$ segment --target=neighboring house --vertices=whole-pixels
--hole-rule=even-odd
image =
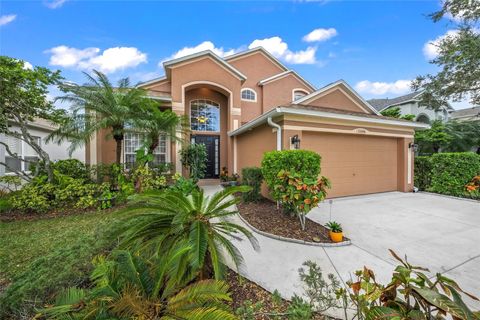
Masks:
[[[42,149],[48,153],[52,161],[70,158],[68,151],[69,143],[67,142],[59,145],[55,143],[46,143],[44,139],[56,128],[49,122],[42,119],[36,119],[35,121],[29,124],[29,133],[35,138],[36,138]],[[8,145],[10,150],[14,152],[25,160],[34,160],[38,159],[38,156],[34,150],[25,142],[17,138],[3,134],[0,134],[0,140]],[[22,161],[14,157],[9,156],[3,145],[0,145],[0,162],[4,162],[19,171],[29,171],[30,163]],[[71,158],[75,158],[83,162],[85,159],[85,149],[82,148],[77,150],[73,153]],[[11,172],[2,165],[0,165],[0,176],[7,174],[11,174]],[[20,132],[19,127],[14,124],[11,125],[11,130]]]
[[[328,197],[335,197],[397,190],[406,192],[413,190],[413,142],[414,130],[429,127],[425,124],[382,117],[372,106],[361,97],[342,79],[317,90],[294,71],[290,70],[262,48],[257,48],[222,58],[210,51],[206,51],[164,62],[165,76],[139,85],[148,91],[150,97],[158,100],[178,114],[190,116],[191,130],[188,141],[206,144],[208,155],[206,178],[218,178],[222,167],[227,167],[230,173],[240,173],[243,167],[260,166],[263,155],[266,151],[297,148],[317,151],[322,157],[322,174],[330,179],[333,185]],[[105,138],[105,132],[101,132],[88,146],[86,159],[88,163],[115,162],[115,142]],[[165,139],[157,150],[157,157],[173,164],[176,172],[183,173],[178,152],[182,145]],[[126,135],[123,161],[128,162],[135,160],[134,150],[141,146],[139,136]]]
[[[451,119],[461,121],[480,121],[480,107],[474,107],[470,108],[451,111],[450,114]]]
[[[423,92],[415,92],[394,98],[376,99],[367,100],[379,113],[392,107],[393,108],[398,107],[402,115],[406,115],[410,114],[415,116],[415,121],[429,124],[435,120],[447,121],[449,117],[449,111],[452,110],[451,106],[443,107],[439,110],[436,111],[419,105],[419,99],[422,93]]]

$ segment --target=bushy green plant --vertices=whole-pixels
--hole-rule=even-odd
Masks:
[[[194,190],[198,190],[198,186],[194,180],[190,178],[186,178],[176,173],[173,177],[174,184],[169,187],[170,190],[181,192],[183,194],[187,196],[191,194]]]
[[[430,156],[416,156],[414,163],[414,185],[422,191],[427,189],[431,186],[432,170],[433,164]]]
[[[431,159],[432,165],[432,172],[431,185],[428,189],[429,191],[456,196],[465,196],[465,185],[475,176],[480,174],[480,155],[470,152],[465,153],[441,153],[432,155]]]
[[[402,259],[391,250],[392,256],[401,263],[396,267],[389,284],[383,285],[377,282],[374,272],[366,267],[362,270],[355,272],[356,279],[347,283],[350,289],[349,298],[356,308],[356,319],[465,319],[479,319],[479,312],[474,313],[465,303],[462,298],[462,293],[477,301],[479,299],[464,291],[460,287],[455,281],[439,273],[433,278],[424,273],[428,269],[412,265]]]
[[[261,193],[261,185],[263,180],[263,176],[261,168],[255,167],[247,167],[242,169],[242,184],[250,186],[252,188],[251,191],[242,194],[242,200],[245,202],[259,201],[262,198]]]
[[[278,173],[282,170],[296,173],[303,177],[313,179],[317,179],[320,173],[320,167],[321,157],[316,152],[305,150],[285,150],[281,151],[273,151],[265,153],[261,165],[263,176],[267,185],[272,192],[277,183]]]
[[[185,274],[194,274],[203,279],[213,274],[216,279],[220,279],[224,277],[225,267],[222,252],[226,254],[233,262],[237,268],[244,262],[239,251],[230,240],[232,236],[245,235],[255,249],[259,245],[251,232],[243,226],[231,222],[226,219],[236,214],[231,208],[241,200],[231,196],[238,192],[250,191],[248,186],[239,186],[224,189],[209,197],[204,196],[203,189],[195,189],[189,197],[181,192],[169,190],[165,191],[153,191],[132,197],[134,211],[143,208],[147,210],[140,216],[136,216],[127,223],[128,229],[124,235],[124,244],[131,249],[140,244],[143,252],[151,251],[153,256],[162,256],[174,248],[187,244],[191,247],[181,258],[180,266],[184,269]]]
[[[13,208],[13,206],[10,193],[5,195],[2,195],[0,198],[0,214],[10,212]]]
[[[90,291],[77,288],[70,288],[60,294],[57,298],[54,306],[43,310],[43,314],[50,318],[114,319],[219,319],[234,320],[235,317],[224,303],[232,300],[228,292],[229,286],[223,281],[207,280],[191,283],[191,278],[187,281],[177,281],[175,274],[178,269],[178,261],[181,251],[187,251],[189,247],[184,247],[168,254],[146,259],[140,255],[125,251],[114,251],[110,259],[100,256],[94,260],[95,268],[91,276],[94,286]]]
[[[341,224],[335,221],[330,221],[324,225],[331,231],[335,233],[339,233],[343,232],[343,230]]]
[[[274,198],[280,200],[283,206],[287,206],[288,209],[292,209],[294,214],[298,216],[303,231],[305,228],[306,216],[311,210],[317,206],[319,202],[325,199],[327,193],[326,189],[330,187],[330,183],[328,179],[322,176],[320,179],[305,177],[300,174],[282,170],[277,175],[277,181],[273,190]]]
[[[12,208],[27,212],[44,213],[55,207],[55,191],[56,189],[54,184],[44,181],[42,183],[38,183],[34,182],[26,184],[21,191],[17,192],[11,199]]]
[[[190,177],[195,181],[204,178],[206,170],[207,155],[206,148],[205,144],[197,144],[193,143],[189,145],[184,147],[180,151],[181,162],[185,167],[189,169]]]
[[[52,205],[58,208],[65,208],[71,205],[76,208],[81,209],[87,209],[95,206],[97,201],[97,196],[100,191],[99,185],[87,182],[82,179],[76,179],[69,177],[65,177],[65,181],[55,187],[54,196],[54,201],[52,201]],[[110,184],[106,183],[108,187],[108,189]]]
[[[166,187],[167,183],[166,177],[157,173],[157,172],[153,170],[147,166],[140,166],[135,169],[132,175],[132,178],[135,184],[135,188],[137,192],[141,192],[148,191],[154,189],[160,189]]]
[[[22,182],[20,177],[15,175],[5,175],[0,177],[0,190],[2,190],[6,189],[5,192],[11,191],[17,191],[21,185],[21,181]]]

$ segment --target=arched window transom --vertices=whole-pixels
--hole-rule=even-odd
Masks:
[[[304,97],[309,94],[308,92],[303,90],[304,89],[294,89],[293,92],[292,97],[292,101],[295,101],[300,99]]]
[[[197,131],[213,131],[217,132],[220,131],[220,108],[219,104],[210,100],[204,99],[200,99],[191,101],[190,106],[190,111],[191,129]]]
[[[247,101],[256,102],[257,100],[256,96],[256,92],[254,90],[247,88],[241,90],[241,99],[245,101]]]

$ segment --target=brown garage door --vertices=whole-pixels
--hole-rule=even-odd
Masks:
[[[335,197],[391,191],[397,190],[397,139],[393,138],[339,134],[308,132],[303,132],[302,143],[302,148],[318,152],[322,158],[321,166],[322,170],[321,174],[329,178],[332,184],[332,188],[329,192],[328,197]]]

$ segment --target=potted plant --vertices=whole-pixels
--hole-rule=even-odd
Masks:
[[[326,227],[330,229],[329,234],[330,237],[333,242],[341,242],[343,239],[343,230],[341,224],[340,224],[335,221],[331,221],[326,224]]]
[[[229,178],[228,178],[230,186],[234,186],[238,185],[238,181],[240,177],[237,173],[232,174]]]

